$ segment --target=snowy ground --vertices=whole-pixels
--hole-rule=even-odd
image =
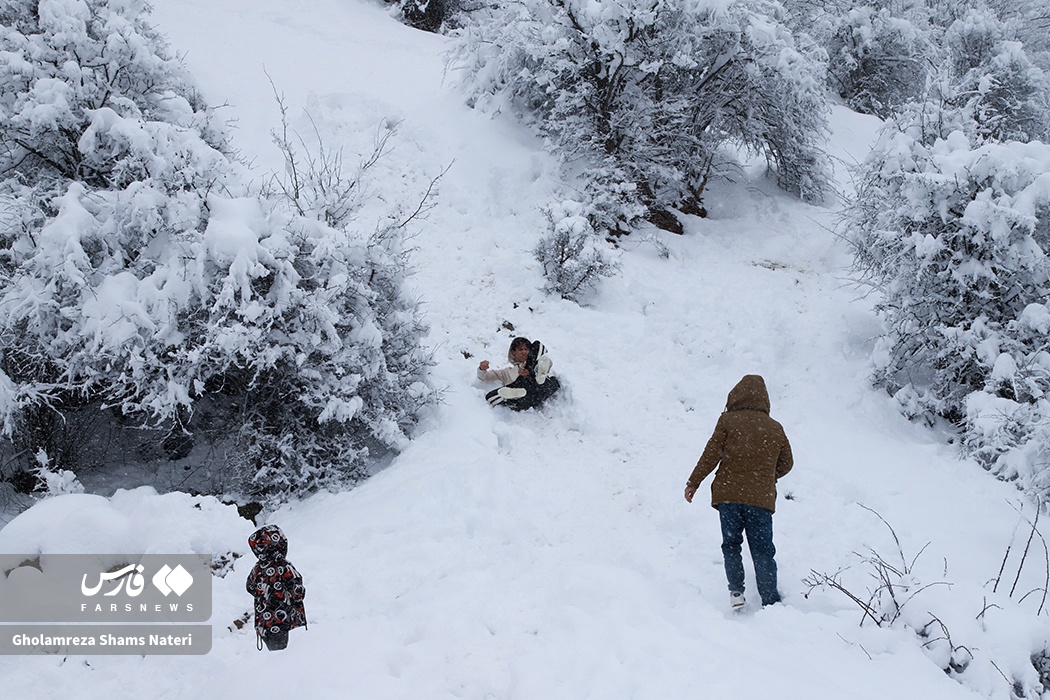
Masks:
[[[835,211],[803,205],[774,190],[758,173],[714,187],[705,201],[711,217],[690,220],[686,235],[633,235],[622,242],[622,271],[585,307],[544,296],[539,268],[529,253],[544,227],[539,207],[558,189],[551,163],[516,125],[467,111],[443,79],[444,39],[405,28],[364,0],[154,0],[156,24],[188,62],[212,103],[226,103],[238,126],[234,143],[264,171],[279,162],[267,135],[280,119],[270,80],[296,114],[307,108],[327,143],[366,144],[382,123],[401,122],[386,176],[391,188],[411,195],[449,164],[435,207],[416,239],[414,286],[426,302],[438,377],[448,390],[420,436],[391,466],[352,492],[317,496],[271,516],[290,538],[289,557],[305,575],[310,629],[295,631],[285,653],[259,653],[251,631],[227,629],[250,605],[242,586],[251,555],[215,583],[214,648],[206,657],[0,657],[5,697],[30,698],[201,698],[302,697],[520,699],[848,699],[1010,697],[1006,677],[1034,687],[1029,656],[1050,637],[1033,594],[1022,605],[990,590],[1008,547],[1014,547],[1004,577],[1012,581],[1028,531],[1020,494],[956,455],[944,436],[901,418],[887,397],[866,388],[867,357],[878,326],[867,301],[846,280],[849,252],[833,233]],[[765,375],[774,411],[792,441],[797,467],[782,483],[775,523],[784,606],[729,613],[715,511],[700,497],[690,506],[682,498],[684,483],[734,383],[746,372]],[[118,551],[244,553],[252,525],[211,499],[137,489],[113,496],[66,496],[45,501],[0,530],[0,552]],[[842,569],[859,594],[874,584],[855,554],[874,550],[893,560],[897,546],[876,513],[893,527],[908,562],[920,583],[941,583],[910,600],[908,613],[932,612],[951,630],[951,646],[972,648],[976,659],[957,681],[941,671],[944,641],[918,640],[910,629],[859,626],[860,610],[838,591],[808,591],[804,576]],[[479,359],[501,360],[516,334],[541,339],[550,349],[566,394],[542,413],[493,412],[473,374]],[[833,113],[834,154],[843,164],[863,157],[877,124],[839,108]],[[1018,592],[1041,586],[1046,574],[1042,548],[1027,561]]]

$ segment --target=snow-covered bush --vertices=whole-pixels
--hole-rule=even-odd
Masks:
[[[421,30],[437,33],[448,20],[458,11],[460,3],[456,0],[397,0],[396,5],[399,16],[407,24]]]
[[[565,201],[548,207],[546,214],[550,224],[547,232],[536,247],[534,254],[542,266],[547,283],[546,291],[571,300],[578,300],[581,295],[593,288],[603,276],[611,275],[617,267],[601,243],[599,236],[590,223],[583,205],[573,201]]]
[[[514,0],[471,15],[457,35],[459,40],[451,62],[473,106],[492,111],[509,109],[536,128],[552,151],[564,159],[570,171],[601,191],[603,181],[615,184],[614,206],[591,208],[598,229],[627,228],[640,208],[695,207],[720,148],[728,144],[765,154],[783,187],[808,200],[820,200],[828,186],[826,160],[820,148],[826,130],[822,53],[802,50],[780,19],[782,7],[766,0],[735,0],[731,2],[642,1]]]
[[[1044,396],[1050,375],[1041,316],[1050,286],[1045,252],[1050,244],[1046,182],[1050,165],[1047,147],[1033,141],[1046,136],[1050,127],[1050,84],[1019,43],[1009,39],[1012,30],[989,10],[970,8],[947,26],[941,38],[944,58],[922,99],[899,109],[896,123],[889,125],[862,174],[858,197],[850,216],[858,266],[883,293],[881,308],[891,329],[877,346],[875,382],[895,394],[909,415],[943,416],[963,428],[964,445],[1002,478],[1017,479],[1021,487],[1050,499],[1050,475],[1045,444],[1050,431],[1050,409]]]
[[[149,354],[120,337],[129,325],[109,326],[103,307],[125,298],[123,286],[158,271],[154,262],[171,242],[205,225],[204,193],[221,190],[229,174],[221,132],[197,96],[181,65],[167,55],[162,42],[143,21],[144,2],[33,1],[7,0],[0,5],[0,199],[0,269],[4,275],[0,305],[0,368],[5,375],[0,418],[27,456],[44,448],[56,465],[66,466],[76,449],[77,430],[69,412],[94,401],[124,402],[133,375],[156,363]],[[94,335],[110,334],[121,360],[93,353]],[[158,336],[179,335],[160,318]],[[128,317],[149,318],[128,301]],[[163,316],[166,305],[158,293],[152,301]],[[161,340],[159,351],[166,354],[169,344]],[[126,360],[133,363],[132,372],[124,372]]]
[[[57,496],[72,493],[84,493],[84,488],[74,473],[68,470],[55,470],[51,468],[49,456],[42,449],[34,458],[37,466],[33,473],[39,486],[38,491],[48,497]]]
[[[52,469],[75,469],[77,449],[69,432],[85,414],[158,431],[169,459],[187,457],[196,439],[226,454],[216,484],[255,495],[281,495],[348,481],[360,475],[371,452],[401,448],[419,408],[434,399],[425,379],[429,363],[419,346],[423,331],[418,308],[400,292],[404,266],[397,223],[364,233],[353,226],[353,198],[339,215],[248,191],[241,168],[223,150],[224,134],[194,91],[190,79],[145,22],[145,3],[138,0],[0,0],[0,217],[0,411],[4,432],[24,454],[48,453]]]
[[[988,8],[973,8],[964,16],[951,23],[945,33],[943,43],[947,50],[952,72],[958,76],[964,76],[970,71],[983,65],[987,65],[997,53],[999,44],[1006,39],[1006,28]]]
[[[812,4],[809,0],[786,0],[791,27],[805,27],[829,54],[828,84],[854,109],[887,119],[898,115],[914,102],[933,102],[944,108],[965,110],[973,121],[974,134],[985,140],[1032,140],[1045,138],[1047,126],[1047,83],[1040,65],[1047,65],[1045,32],[1034,30],[1043,14],[1033,7],[1021,8],[1015,3],[982,3],[976,6],[964,0],[942,0],[930,3],[903,3],[869,0],[860,6],[839,0]]]
[[[833,89],[855,110],[885,118],[892,116],[898,108],[921,95],[925,85],[932,45],[927,34],[907,19],[892,16],[888,8],[877,9],[869,5],[850,10],[836,20],[829,41],[829,80]]]
[[[990,12],[974,9],[950,26],[945,36],[952,74],[949,102],[963,111],[972,122],[972,134],[983,141],[1022,141],[1045,140],[1050,131],[1050,83],[1043,71],[1032,63],[1020,42],[1008,40],[1007,28]]]
[[[1011,39],[1021,42],[1034,63],[1045,71],[1050,69],[1050,4],[1045,0],[1032,0],[1020,3],[1009,0],[985,0],[984,4],[991,9],[1002,22],[1010,28]]]
[[[988,561],[990,579],[982,586],[950,581],[949,562],[936,556],[929,541],[913,553],[905,548],[895,531],[883,520],[892,538],[884,541],[886,555],[868,545],[834,573],[812,571],[802,582],[808,586],[807,599],[822,590],[842,594],[860,610],[860,625],[870,624],[907,632],[930,660],[948,676],[984,698],[1044,698],[1047,689],[1050,628],[1044,620],[1048,597],[1046,582],[1050,576],[1050,563],[1038,527],[1039,515],[1015,531],[1015,541],[1006,543],[1006,554],[1001,561]]]
[[[1050,146],[1038,142],[973,145],[961,131],[925,142],[933,128],[919,121],[904,129],[890,123],[863,169],[858,196],[847,221],[859,271],[882,295],[877,307],[888,327],[875,352],[875,383],[896,396],[910,415],[941,416],[962,427],[966,446],[993,471],[1050,500],[1050,477],[1047,473],[1050,439],[1050,356],[1045,345],[1050,326],[1050,259]]]

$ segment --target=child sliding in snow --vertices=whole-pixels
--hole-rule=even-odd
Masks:
[[[274,524],[259,529],[247,539],[251,549],[259,560],[248,576],[246,584],[247,591],[254,596],[255,626],[261,651],[263,642],[270,651],[286,649],[290,629],[307,625],[303,601],[306,592],[301,575],[286,558],[288,543],[282,531]]]
[[[538,341],[530,341],[522,336],[512,340],[508,354],[509,367],[498,369],[491,369],[488,360],[480,362],[477,373],[478,379],[482,381],[500,381],[505,385],[487,393],[486,399],[493,406],[502,405],[517,411],[540,406],[561,387],[557,379],[551,372],[552,363],[544,346]]]

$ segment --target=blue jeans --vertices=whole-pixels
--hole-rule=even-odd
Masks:
[[[746,531],[749,548],[754,565],[757,587],[763,605],[771,605],[781,600],[777,587],[777,568],[774,558],[776,550],[773,543],[772,510],[741,504],[724,503],[718,505],[723,540],[722,545],[724,564],[730,592],[743,593],[745,576],[741,552],[744,531]]]

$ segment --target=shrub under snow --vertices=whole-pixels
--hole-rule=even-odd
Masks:
[[[546,213],[550,224],[548,231],[536,247],[534,254],[542,266],[547,283],[546,291],[571,300],[577,300],[596,285],[601,277],[613,274],[616,267],[586,215],[586,209],[579,202],[565,201],[549,207]]]
[[[829,42],[829,80],[832,88],[855,110],[885,118],[892,116],[900,106],[918,97],[924,89],[928,67],[928,58],[934,47],[928,35],[906,19],[892,16],[888,8],[865,7],[852,8],[842,16],[836,18]]]
[[[429,362],[419,346],[424,331],[417,307],[400,293],[404,267],[396,221],[383,228],[379,239],[355,229],[349,216],[335,223],[282,198],[268,198],[248,192],[240,167],[224,152],[224,136],[179,63],[145,22],[146,3],[140,0],[0,0],[0,412],[4,433],[22,455],[45,455],[52,469],[75,468],[86,446],[74,428],[105,421],[154,428],[164,445],[147,450],[146,459],[185,458],[194,445],[220,452],[217,486],[261,496],[302,492],[355,479],[377,450],[399,449],[420,408],[434,398],[425,378]],[[129,451],[146,449],[135,441],[142,430],[123,431]]]
[[[1050,222],[1050,146],[1040,143],[991,143],[974,147],[961,131],[925,145],[920,125],[905,130],[889,125],[865,167],[859,194],[848,221],[858,267],[883,296],[878,306],[889,328],[875,354],[875,382],[895,395],[911,415],[943,416],[962,427],[966,447],[995,473],[1037,493],[1044,500],[1050,499],[1050,355],[1046,342],[1050,328]]]
[[[822,55],[802,48],[782,22],[782,7],[766,0],[735,0],[731,2],[641,1],[516,0],[465,16],[453,65],[459,72],[472,105],[493,111],[508,108],[536,128],[554,153],[565,159],[570,173],[583,176],[592,223],[600,230],[629,227],[644,210],[697,206],[713,166],[726,144],[765,154],[782,187],[808,200],[819,200],[828,189],[828,169],[821,147],[826,127]]]

